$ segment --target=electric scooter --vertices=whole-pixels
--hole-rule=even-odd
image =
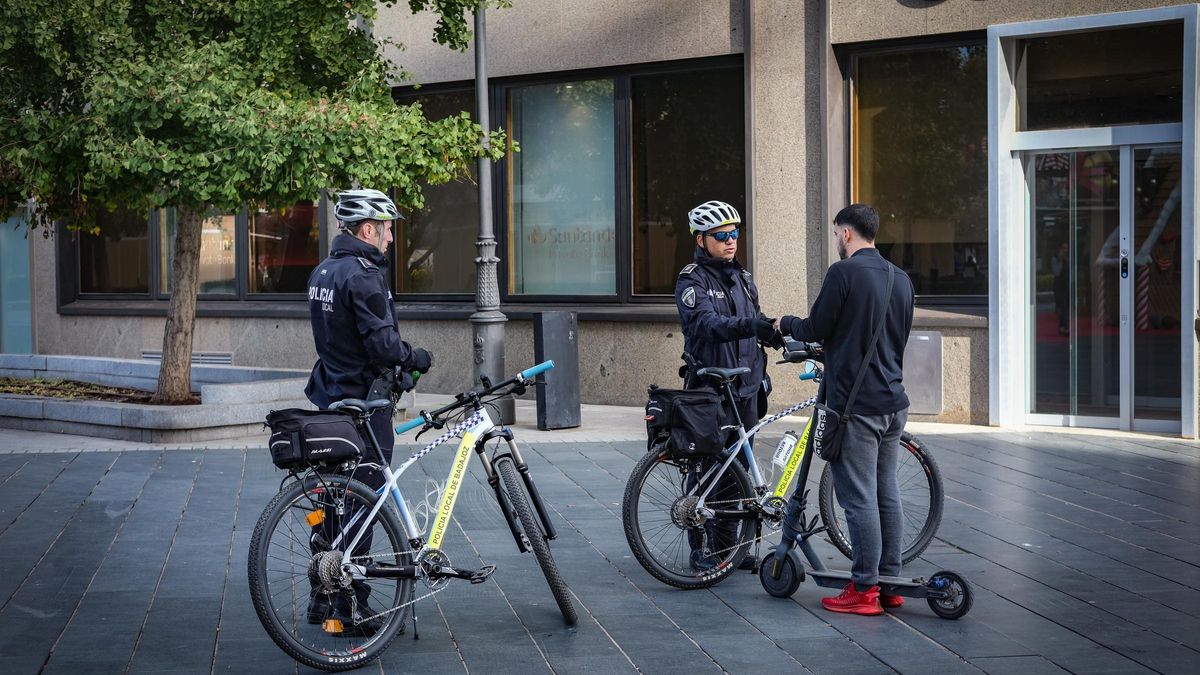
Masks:
[[[806,578],[805,559],[809,568],[807,573],[820,587],[843,588],[851,581],[851,572],[827,569],[808,540],[826,529],[823,525],[818,525],[819,515],[806,520],[805,515],[808,493],[806,487],[813,455],[810,435],[807,428],[801,440],[806,447],[793,495],[789,501],[780,543],[762,559],[759,570],[759,579],[767,593],[778,598],[790,598]],[[967,614],[972,607],[973,597],[971,586],[962,575],[952,571],[942,570],[927,578],[917,578],[879,576],[878,584],[883,594],[925,599],[934,613],[943,619],[957,619]],[[806,372],[799,377],[805,380],[820,380],[820,369],[811,359],[805,362]]]

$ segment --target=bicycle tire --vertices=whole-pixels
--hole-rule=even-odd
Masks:
[[[540,524],[533,512],[525,495],[523,481],[518,477],[515,463],[511,457],[502,457],[497,459],[494,465],[502,480],[509,502],[519,519],[525,536],[544,575],[554,598],[566,623],[574,626],[577,622],[577,614],[568,587],[562,579]]]
[[[660,581],[676,588],[690,590],[710,587],[722,581],[736,570],[746,554],[754,534],[753,519],[739,519],[735,522],[746,524],[734,538],[737,542],[725,548],[728,553],[717,561],[712,569],[702,570],[685,569],[682,561],[676,559],[674,566],[668,566],[654,551],[660,547],[654,542],[649,542],[642,523],[643,501],[649,502],[646,506],[653,506],[653,499],[643,499],[651,474],[664,464],[675,466],[664,451],[655,449],[647,453],[635,466],[627,482],[622,505],[624,530],[629,547],[637,560],[647,572]],[[755,492],[743,467],[735,460],[726,472],[734,478],[725,490],[724,501],[739,501],[742,505],[755,501]],[[653,537],[661,531],[674,534],[667,526],[675,527],[681,534],[675,536],[686,537],[687,530],[676,524],[672,517],[670,504],[659,503],[659,510],[666,505],[666,525],[659,526],[648,536]],[[672,486],[661,480],[660,485],[651,488],[657,490],[668,489]],[[667,543],[665,549],[675,549],[674,543]],[[674,504],[679,499],[666,495]],[[682,484],[679,488],[682,498]]]
[[[281,649],[299,663],[322,670],[334,672],[358,668],[375,660],[385,651],[400,633],[409,610],[405,608],[385,615],[372,635],[328,634],[322,621],[312,619],[314,593],[303,594],[296,591],[313,583],[314,543],[311,521],[289,523],[285,534],[280,528],[288,515],[322,513],[322,518],[340,505],[351,512],[372,507],[377,497],[375,491],[359,481],[339,475],[311,476],[285,486],[266,507],[257,522],[251,539],[247,563],[250,592],[255,611],[268,634]],[[389,555],[397,563],[411,563],[411,553],[406,532],[390,506],[385,504],[371,525],[379,524],[381,531],[372,530],[372,547],[366,554],[379,558]],[[273,590],[270,565],[278,565],[289,554],[294,555],[290,595],[294,606],[276,605],[276,597],[288,589],[288,576],[280,582],[281,590]],[[371,582],[367,597],[395,583],[392,607],[411,597],[413,579],[394,580],[378,579]],[[342,527],[333,525],[331,532],[342,532]],[[325,602],[338,603],[338,599],[332,596]],[[352,589],[345,592],[347,598],[357,592]],[[276,534],[283,535],[277,547]],[[322,646],[315,643],[319,640],[329,641]],[[389,593],[384,589],[380,594],[386,598]],[[365,612],[377,611],[373,606]]]
[[[913,472],[912,481],[921,487],[901,488],[901,500],[906,512],[924,512],[924,520],[909,533],[910,528],[906,526],[902,544],[902,563],[907,564],[918,558],[932,542],[940,525],[943,511],[944,489],[940,470],[932,454],[911,434],[903,432],[900,439],[901,449],[907,451],[909,455],[901,455],[901,472],[904,472],[905,458],[912,457],[920,469],[920,473]],[[840,507],[836,507],[836,499],[831,468],[827,463],[822,473],[819,486],[819,507],[821,518],[830,541],[846,558],[852,558],[853,550],[843,518],[839,515]]]

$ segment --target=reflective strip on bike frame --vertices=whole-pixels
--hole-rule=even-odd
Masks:
[[[464,433],[443,494],[426,547],[435,549],[440,547],[443,538],[448,526],[449,519],[454,507],[458,492],[465,474],[467,463],[474,446],[476,436],[474,432],[469,431]]]
[[[783,498],[788,488],[794,477],[800,463],[807,449],[809,435],[813,425],[812,422],[816,415],[810,417],[803,433],[799,440],[796,444],[782,474],[773,494],[773,496]]]

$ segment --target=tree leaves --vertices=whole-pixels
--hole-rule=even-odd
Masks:
[[[187,3],[176,0],[27,0],[0,6],[0,211],[8,211],[29,197],[38,199],[40,221],[67,216],[82,227],[95,222],[95,208],[113,203],[140,210],[169,205],[191,210],[236,210],[249,203],[272,209],[308,199],[320,190],[355,184],[398,189],[399,200],[409,207],[421,206],[420,180],[434,184],[464,176],[479,155],[500,158],[506,143],[502,131],[487,135],[465,115],[430,123],[417,107],[394,104],[388,78],[395,75],[368,31],[377,9],[370,0],[209,0]],[[438,12],[435,41],[463,50],[471,37],[466,17],[480,0],[409,0],[410,9]]]

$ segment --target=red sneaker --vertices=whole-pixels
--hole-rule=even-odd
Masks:
[[[884,610],[880,602],[880,590],[878,586],[873,586],[863,591],[856,590],[854,582],[850,582],[839,596],[823,598],[822,605],[828,610],[838,612],[870,616],[883,614]]]
[[[890,595],[881,593],[879,598],[881,606],[886,609],[895,609],[901,607],[904,603],[904,597],[897,595]]]

